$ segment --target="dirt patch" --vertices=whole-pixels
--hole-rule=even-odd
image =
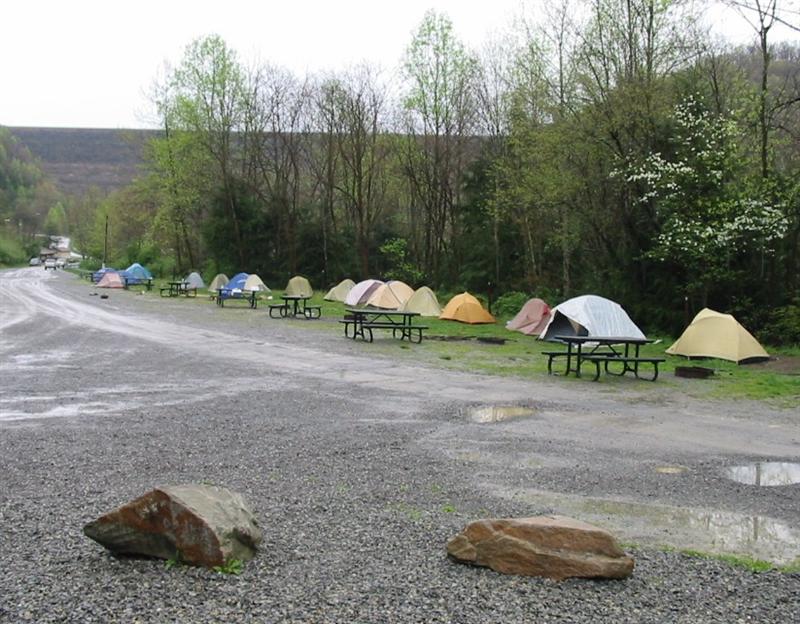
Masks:
[[[752,368],[790,375],[800,375],[800,356],[777,356],[767,361],[749,364],[745,365],[749,368]]]

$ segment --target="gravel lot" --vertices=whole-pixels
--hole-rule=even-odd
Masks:
[[[771,409],[754,403],[697,401],[672,388],[635,382],[613,387],[554,378],[504,379],[438,370],[391,359],[390,338],[370,345],[346,340],[326,321],[269,320],[265,310],[218,309],[212,304],[115,291],[104,301],[74,275],[31,268],[0,273],[0,622],[588,622],[800,622],[800,574],[756,573],[663,549],[661,545],[740,553],[789,562],[800,555],[800,485],[755,488],[723,478],[722,468],[758,460],[799,461],[800,409]],[[156,486],[201,481],[223,485],[245,494],[265,530],[264,550],[236,577],[185,567],[167,569],[162,561],[113,557],[81,534],[82,524]],[[609,527],[618,535],[637,562],[633,577],[623,582],[552,581],[508,576],[450,563],[443,545],[470,520],[488,516],[523,516],[559,512]],[[470,421],[469,408],[500,403],[533,407],[532,416],[487,425]]]

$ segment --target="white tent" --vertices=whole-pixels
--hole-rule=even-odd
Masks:
[[[367,279],[356,284],[349,292],[345,300],[345,305],[350,306],[361,305],[365,304],[370,295],[379,287],[384,283],[382,281],[374,279]]]
[[[540,334],[540,339],[547,340],[552,340],[554,336],[561,335],[605,336],[636,338],[645,338],[644,334],[630,318],[620,305],[610,300],[594,295],[585,295],[570,299],[556,306],[552,310],[550,320]]]
[[[248,291],[253,291],[270,292],[272,291],[268,288],[257,274],[250,274],[247,278],[244,284],[243,290]]]
[[[205,284],[202,278],[198,272],[192,272],[183,280],[192,288],[205,288]]]

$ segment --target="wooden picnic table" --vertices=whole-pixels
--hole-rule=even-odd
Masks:
[[[359,337],[370,342],[374,341],[372,329],[391,329],[393,337],[400,336],[401,340],[408,338],[410,342],[421,343],[423,330],[427,329],[427,326],[414,324],[412,319],[421,315],[417,312],[411,312],[395,310],[388,310],[377,308],[345,308],[345,318],[340,322],[344,324],[345,336],[355,339]],[[353,331],[352,336],[348,335],[351,324]],[[413,337],[415,332],[417,337],[416,342]]]
[[[257,292],[259,291],[251,290],[230,289],[223,287],[217,290],[216,304],[220,307],[224,307],[225,300],[243,300],[248,302],[250,308],[253,309],[257,308],[258,301]]]
[[[161,287],[160,292],[161,296],[175,297],[180,295],[189,296],[196,296],[197,292],[196,287],[191,287],[188,282],[182,281],[169,281],[167,287]]]
[[[643,337],[601,336],[579,336],[557,335],[552,338],[567,345],[567,351],[551,352],[544,352],[548,357],[548,373],[552,375],[552,363],[555,358],[566,357],[566,368],[562,374],[568,375],[573,371],[577,377],[581,377],[581,367],[585,361],[594,364],[596,369],[595,382],[599,377],[601,363],[606,374],[621,376],[629,372],[639,379],[639,364],[653,364],[654,372],[651,382],[658,377],[658,365],[665,358],[650,358],[640,357],[640,346],[654,342],[654,340]]]
[[[284,303],[276,304],[269,304],[269,314],[271,318],[276,318],[273,313],[277,313],[282,318],[290,317],[295,318],[299,316],[309,319],[320,318],[321,314],[321,306],[312,306],[307,303],[313,297],[310,295],[289,295],[283,294],[280,297]]]

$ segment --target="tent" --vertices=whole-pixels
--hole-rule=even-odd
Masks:
[[[518,331],[527,335],[539,335],[548,323],[551,311],[549,306],[542,299],[536,298],[530,298],[523,306],[514,318],[506,323],[506,328],[513,331]]]
[[[117,272],[117,270],[113,268],[106,268],[104,267],[92,273],[92,280],[95,284],[99,282],[106,273],[111,272]]]
[[[153,276],[151,272],[140,264],[138,263],[134,263],[124,270],[126,275],[135,279],[140,280],[144,280],[153,279]]]
[[[353,286],[345,298],[345,304],[349,306],[364,305],[373,291],[384,283],[382,281],[374,279],[368,279],[360,282]]]
[[[208,288],[209,291],[215,291],[227,285],[229,281],[228,277],[225,274],[221,273],[215,276],[210,284]]]
[[[720,313],[704,307],[695,317],[677,341],[665,351],[669,354],[691,357],[711,357],[738,362],[769,359],[769,355],[753,336],[731,315]]]
[[[402,281],[392,280],[381,285],[373,291],[366,303],[369,306],[386,309],[397,310],[401,308],[414,294],[414,290]]]
[[[191,288],[205,288],[205,284],[202,278],[198,272],[191,272],[183,281]]]
[[[249,274],[246,279],[244,285],[242,289],[248,291],[254,291],[271,292],[269,288],[268,288],[257,274]]]
[[[553,340],[554,336],[560,335],[577,336],[607,336],[637,338],[645,338],[644,334],[635,324],[620,305],[612,301],[596,295],[582,295],[568,300],[554,307],[551,312],[551,317],[539,336],[543,340]]]
[[[343,280],[336,286],[330,289],[324,297],[325,300],[330,301],[335,301],[344,302],[351,289],[355,286],[355,282],[348,278]]]
[[[403,311],[412,312],[418,312],[421,316],[432,317],[440,317],[442,310],[434,292],[428,286],[423,286],[415,291],[413,295],[406,302],[402,309]]]
[[[125,282],[123,277],[120,273],[113,271],[106,271],[102,277],[98,282],[96,286],[100,288],[125,288]]]
[[[453,320],[471,324],[488,323],[494,323],[495,319],[490,313],[483,308],[478,300],[472,295],[467,292],[454,296],[448,303],[439,318],[447,320]]]
[[[291,296],[309,297],[313,296],[313,290],[308,279],[301,276],[294,276],[288,281],[284,294]]]

